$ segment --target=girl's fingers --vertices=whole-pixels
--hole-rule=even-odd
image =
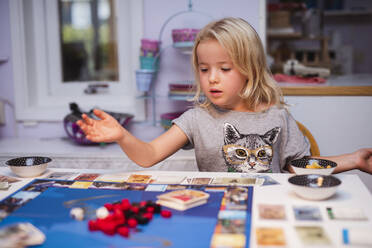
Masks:
[[[94,121],[85,114],[83,114],[82,117],[84,121],[87,125],[91,125],[93,122]]]
[[[110,117],[110,115],[101,110],[97,109],[94,109],[93,111],[95,115],[101,119],[105,119],[109,117]]]

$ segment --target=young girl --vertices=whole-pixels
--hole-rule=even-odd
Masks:
[[[202,29],[196,37],[192,57],[196,80],[197,92],[195,98],[195,107],[187,111],[181,116],[174,120],[171,128],[153,141],[146,143],[133,136],[117,122],[114,118],[100,110],[95,110],[94,114],[101,120],[94,120],[85,115],[78,123],[88,139],[94,142],[117,142],[130,159],[142,167],[149,167],[168,157],[181,148],[194,148],[198,167],[200,171],[224,171],[253,173],[258,172],[281,172],[291,170],[287,166],[291,160],[309,155],[309,144],[302,134],[293,118],[284,106],[280,89],[272,77],[265,60],[265,53],[259,37],[255,31],[246,21],[236,18],[226,18],[211,23]],[[328,158],[334,160],[338,165],[335,172],[358,168],[365,171],[372,172],[372,149],[362,149],[354,153]]]

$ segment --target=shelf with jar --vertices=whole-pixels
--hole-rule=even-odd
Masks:
[[[187,10],[176,13],[168,18],[163,24],[160,30],[158,40],[143,39],[141,42],[140,70],[136,70],[136,79],[137,89],[143,94],[137,97],[142,98],[146,100],[146,106],[151,104],[152,108],[151,115],[146,117],[148,118],[152,117],[152,124],[155,126],[160,124],[167,130],[172,119],[178,117],[181,112],[167,113],[160,114],[160,120],[157,120],[157,99],[165,96],[159,96],[156,94],[154,85],[157,79],[157,73],[161,70],[159,62],[164,52],[169,48],[177,49],[176,50],[183,54],[191,55],[195,38],[200,29],[194,28],[180,28],[172,29],[171,35],[172,37],[172,44],[163,47],[163,33],[167,24],[176,17],[193,13],[212,19],[209,15],[192,9],[192,0],[189,0],[188,8]],[[192,86],[194,82],[187,80],[186,81],[170,82],[169,85],[169,93],[166,97],[171,100],[185,101],[185,109],[187,106],[186,102],[192,99],[194,95],[194,92]],[[146,115],[148,115],[149,111],[146,111]]]

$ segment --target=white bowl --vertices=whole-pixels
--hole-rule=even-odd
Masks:
[[[39,157],[35,156],[37,157],[22,157],[16,158],[6,161],[6,165],[8,165],[12,171],[14,173],[18,176],[23,177],[35,177],[40,175],[45,172],[46,169],[48,164],[52,159],[48,157]]]
[[[333,176],[329,175],[320,175],[311,174],[307,175],[297,175],[289,178],[288,181],[292,188],[295,193],[302,198],[310,200],[321,200],[326,199],[330,197],[336,193],[337,187],[342,183],[339,179]]]
[[[304,157],[304,158],[293,160],[290,163],[291,166],[296,174],[299,175],[313,174],[328,175],[332,174],[333,170],[337,167],[337,163],[334,162],[329,160],[309,157]]]

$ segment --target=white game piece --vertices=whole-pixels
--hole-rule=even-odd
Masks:
[[[72,218],[80,221],[84,219],[84,210],[82,208],[76,207],[78,208],[72,208],[70,212],[70,215]]]
[[[102,219],[106,218],[109,214],[109,212],[106,207],[101,207],[97,209],[96,212],[96,216],[98,219]]]

